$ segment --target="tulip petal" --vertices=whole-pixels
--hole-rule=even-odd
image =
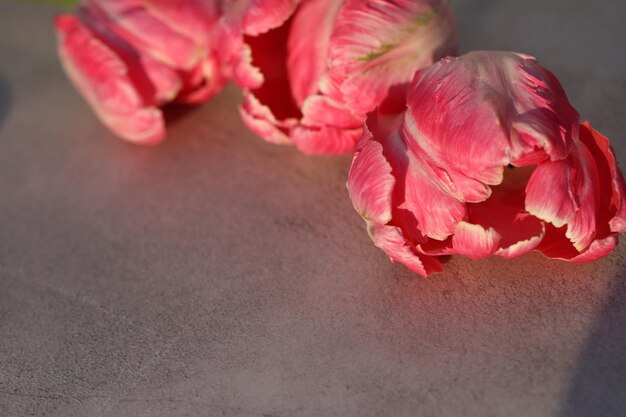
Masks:
[[[546,258],[563,260],[575,263],[581,263],[594,261],[606,256],[612,252],[617,245],[618,241],[618,237],[615,233],[593,241],[590,246],[580,253],[565,235],[567,227],[557,228],[550,224],[546,224],[546,235],[541,243],[537,248]]]
[[[586,251],[568,260],[574,263],[582,263],[591,262],[602,258],[608,255],[616,248],[618,241],[618,236],[614,235],[610,235],[602,239],[598,239],[593,242]]]
[[[241,89],[254,89],[258,88],[263,84],[264,78],[259,68],[253,65],[252,50],[248,44],[244,42],[243,35],[221,20],[216,27],[214,34],[216,44],[220,46],[217,50],[218,59],[222,66],[221,70],[227,78],[231,78]]]
[[[626,205],[624,200],[626,195],[626,184],[617,163],[614,152],[607,138],[592,128],[588,122],[581,124],[580,139],[591,152],[595,161],[596,168],[598,168],[600,192],[600,205],[598,222],[599,234],[603,234],[608,232],[619,233],[626,231]],[[609,226],[609,231],[601,230],[608,220]]]
[[[385,252],[393,261],[400,262],[412,271],[426,278],[431,273],[443,271],[441,265],[437,258],[421,254],[419,254],[403,236],[401,230],[397,227],[368,222],[368,232],[374,244]]]
[[[385,224],[391,221],[392,215],[391,205],[392,201],[392,196],[395,180],[391,174],[392,168],[384,157],[382,145],[374,140],[371,132],[366,128],[353,158],[348,178],[347,185],[350,197],[356,211],[366,220],[377,223]]]
[[[434,181],[433,167],[430,162],[425,158],[423,153],[411,151],[407,145],[408,140],[400,129],[403,121],[402,115],[386,115],[371,113],[368,117],[367,126],[374,136],[382,145],[387,159],[391,165],[397,183],[394,189],[393,204],[394,208],[393,219],[395,225],[402,227],[408,237],[417,243],[423,243],[425,237],[442,241],[453,234],[457,223],[465,218],[466,212],[465,204],[454,198]]]
[[[219,17],[220,13],[218,0],[142,0],[142,1],[149,13],[172,28],[177,32],[194,41],[196,44],[205,46],[210,42],[209,38]]]
[[[297,120],[278,121],[269,107],[263,104],[251,93],[244,93],[244,103],[240,107],[240,114],[244,122],[250,130],[270,143],[281,144],[290,144],[291,140],[288,135],[288,130],[291,125],[295,124]]]
[[[256,36],[265,33],[282,25],[293,13],[301,0],[222,0],[222,9],[228,24],[234,27],[241,27],[244,34],[252,36]]]
[[[70,79],[89,103],[103,123],[119,136],[132,142],[144,144],[152,144],[161,141],[164,136],[164,124],[162,113],[152,106],[145,106],[144,102],[128,74],[128,69],[123,61],[108,47],[94,36],[92,32],[73,15],[62,15],[57,18],[55,22],[59,39],[59,51],[63,65]]]
[[[485,184],[496,185],[502,181],[502,167],[512,163],[519,166],[549,158],[554,160],[566,158],[578,134],[578,114],[569,103],[563,89],[551,73],[537,64],[531,57],[507,52],[473,52],[456,59],[445,59],[417,73],[407,101],[406,129],[411,130],[418,129],[412,135],[434,164],[449,172],[458,171]]]
[[[465,218],[466,212],[465,204],[454,198],[432,180],[437,176],[433,173],[435,168],[421,154],[408,151],[405,140],[396,141],[394,149],[388,149],[395,155],[391,158],[394,174],[398,179],[398,185],[395,195],[397,207],[400,209],[397,214],[398,221],[404,223],[411,223],[411,217],[414,217],[422,234],[436,240],[444,240],[449,236],[453,234],[457,223]],[[409,217],[403,221],[403,217]]]
[[[456,50],[456,27],[452,11],[446,0],[431,0],[427,1],[405,0],[392,1],[382,0],[346,0],[339,13],[329,47],[330,68],[342,78],[341,91],[347,105],[356,114],[364,114],[372,110],[383,101],[389,89],[392,85],[410,82],[416,70],[431,64],[438,59],[448,54],[454,54]]]
[[[313,155],[339,155],[348,153],[353,151],[356,144],[363,131],[362,127],[351,129],[344,129],[331,126],[312,127],[301,125],[297,125],[291,129],[290,134],[291,140],[298,150],[306,154]]]
[[[152,14],[144,7],[143,0],[87,0],[87,10],[98,19],[109,19],[111,23],[111,30],[132,44],[139,50],[146,52],[155,58],[173,67],[181,69],[189,69],[196,65],[203,53],[201,46],[197,44],[191,39],[178,32]]]
[[[493,228],[486,229],[479,225],[473,224],[463,221],[457,224],[452,240],[453,247],[455,252],[473,259],[480,259],[486,257],[495,253],[498,248],[501,237]]]
[[[288,42],[288,74],[295,101],[300,107],[304,102],[306,98],[318,92],[318,82],[326,68],[326,60],[330,38],[333,29],[336,16],[342,3],[340,0],[304,0],[294,15]]]
[[[354,129],[362,126],[363,121],[357,118],[342,104],[329,97],[320,95],[312,95],[305,100],[302,109],[303,117],[301,123],[306,126],[331,126],[342,129]]]
[[[434,181],[443,189],[452,196],[459,200],[471,203],[477,203],[486,200],[491,194],[491,189],[480,181],[469,176],[463,171],[457,169],[453,166],[446,165],[445,161],[439,158],[439,161],[430,159],[430,164],[433,174],[431,178]],[[422,144],[428,146],[428,142],[415,124],[415,120],[408,113],[404,119],[403,134],[406,139],[407,147],[414,153],[426,155],[431,155],[422,148]],[[500,166],[496,171],[496,176],[501,176],[502,169]],[[436,164],[440,163],[446,168]]]
[[[547,161],[540,164],[531,175],[526,190],[526,208],[529,213],[543,220],[551,223],[558,228],[567,225],[566,237],[570,240],[578,251],[582,251],[590,245],[596,234],[596,214],[599,209],[599,176],[592,155],[584,144],[577,142],[569,157],[559,161]]]
[[[193,104],[203,103],[221,91],[228,81],[222,74],[217,62],[212,59],[207,59],[202,61],[193,69],[182,74],[183,83],[182,90],[176,98],[176,102],[182,103]]]
[[[129,77],[146,104],[152,104],[159,105],[173,100],[179,93],[182,87],[179,73],[159,60],[154,59],[151,55],[143,53],[135,48],[124,39],[117,35],[113,24],[108,19],[99,19],[94,16],[91,10],[85,9],[80,12],[81,23],[91,31],[92,35],[113,51],[124,63],[127,69]]]
[[[301,113],[292,97],[287,75],[286,59],[287,55],[286,41],[291,21],[281,27],[255,37],[245,38],[252,51],[253,63],[263,73],[264,81],[260,87],[249,90],[244,90],[244,103],[242,107],[242,114],[247,125],[257,134],[272,143],[291,143],[287,130],[294,126],[301,117]]]
[[[534,249],[539,245],[545,235],[545,228],[542,221],[526,212],[525,207],[524,195],[527,182],[534,169],[529,167],[527,168],[512,168],[506,169],[503,182],[497,186],[493,187],[491,195],[486,201],[476,204],[468,204],[468,222],[479,225],[486,229],[492,229],[501,236],[497,250],[494,254],[508,258],[517,257]]]

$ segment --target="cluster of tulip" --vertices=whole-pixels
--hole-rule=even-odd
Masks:
[[[140,144],[156,144],[166,136],[161,107],[171,102],[198,103],[209,99],[231,81],[243,89],[244,98],[239,111],[246,125],[266,141],[292,145],[306,154],[354,154],[347,187],[354,206],[365,221],[371,240],[394,260],[423,276],[442,270],[438,256],[458,254],[476,259],[494,255],[512,258],[536,249],[548,257],[583,263],[603,257],[615,249],[619,233],[626,230],[625,184],[609,141],[579,117],[555,76],[530,56],[511,52],[472,52],[455,58],[457,35],[454,15],[447,0],[84,0],[76,13],[59,16],[56,21],[61,60],[69,77],[105,125],[121,138]]]

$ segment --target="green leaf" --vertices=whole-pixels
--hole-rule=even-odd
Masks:
[[[15,0],[23,3],[27,2],[44,4],[53,5],[59,6],[67,9],[76,7],[79,3],[80,0]]]

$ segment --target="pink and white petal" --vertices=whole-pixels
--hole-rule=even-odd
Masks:
[[[111,31],[107,20],[96,19],[86,10],[82,10],[79,15],[75,16],[77,24],[91,37],[110,51],[122,64],[125,68],[126,74],[144,105],[158,105],[161,99],[176,93],[180,85],[176,85],[177,73],[166,65],[137,50],[128,42]]]
[[[472,259],[479,259],[487,257],[495,253],[498,249],[501,236],[492,228],[486,229],[479,225],[473,224],[463,221],[457,224],[452,240],[454,251],[458,254],[466,256]]]
[[[221,3],[224,23],[233,28],[240,28],[243,34],[250,36],[257,36],[267,32],[280,26],[288,20],[294,12],[301,0],[222,0]]]
[[[373,140],[373,135],[366,128],[354,155],[348,177],[347,186],[350,198],[356,211],[366,220],[382,224],[388,223],[392,217],[392,196],[395,180],[391,173],[391,167],[383,155],[383,149],[381,144]]]
[[[153,107],[140,108],[133,112],[120,114],[110,113],[96,112],[105,125],[109,127],[114,134],[130,142],[141,145],[154,145],[160,143],[165,137],[165,122],[161,110]]]
[[[346,129],[354,129],[363,125],[365,119],[360,119],[356,117],[342,104],[329,97],[321,95],[311,95],[304,102],[302,109],[303,116],[302,121],[303,125],[315,127],[318,126],[331,126]]]
[[[432,171],[432,180],[436,182],[439,186],[456,199],[470,203],[476,203],[487,200],[491,194],[491,189],[482,182],[476,179],[472,178],[472,173],[468,176],[466,172],[460,170],[453,166],[447,165],[445,169],[436,164],[439,163],[446,165],[445,161],[431,159],[430,164]],[[429,158],[433,154],[423,149],[422,146],[429,146],[429,140],[425,139],[423,135],[420,131],[411,115],[407,114],[404,119],[403,132],[403,136],[408,149],[413,153],[421,154]],[[489,182],[500,182],[502,175],[502,167],[494,167],[493,173],[481,178],[492,180]]]
[[[291,141],[287,133],[291,124],[295,124],[296,120],[288,121],[280,121],[276,119],[269,107],[264,105],[253,95],[249,93],[244,93],[244,101],[240,107],[240,114],[244,122],[248,127],[253,132],[270,143],[281,144],[291,144]]]
[[[509,259],[517,257],[527,253],[537,248],[544,237],[545,233],[545,227],[542,222],[538,222],[540,226],[540,231],[537,233],[533,233],[531,228],[536,227],[536,219],[528,214],[528,218],[513,224],[516,230],[520,232],[526,232],[522,235],[514,238],[515,243],[508,246],[501,241],[500,244],[500,248],[494,253],[497,255]],[[530,226],[525,230],[523,226]],[[507,238],[511,238],[511,236],[506,236]],[[526,225],[523,223],[530,223]],[[528,228],[531,232],[529,234]]]
[[[363,132],[363,127],[348,129],[342,129],[331,126],[311,127],[298,124],[291,129],[290,136],[297,149],[306,154],[313,155],[339,155],[352,152]]]
[[[263,73],[264,83],[258,88],[251,90],[258,101],[269,108],[277,120],[300,119],[302,115],[293,98],[287,76],[287,39],[291,21],[285,25],[256,37],[247,38],[247,44],[251,47],[253,63]]]
[[[455,199],[435,185],[429,176],[424,171],[424,160],[418,163],[411,157],[404,175],[403,200],[397,207],[404,210],[398,213],[400,218],[406,215],[414,217],[422,234],[436,240],[444,240],[449,236],[455,233],[456,224],[464,219],[466,214],[466,205]],[[396,175],[402,175],[399,171]]]
[[[615,233],[602,239],[598,239],[592,242],[592,244],[581,254],[568,260],[574,263],[582,263],[591,262],[607,256],[615,249],[618,243],[618,237]]]
[[[137,49],[149,54],[153,57],[175,68],[182,69],[190,69],[197,63],[205,51],[191,39],[180,33],[147,11],[142,0],[87,0],[86,6],[83,10],[92,15],[95,19],[103,21],[107,18],[109,30],[128,41]]]
[[[101,121],[118,136],[135,143],[151,144],[159,142],[164,136],[164,125],[162,115],[157,109],[149,106],[145,107],[143,100],[129,76],[127,68],[122,60],[73,15],[61,15],[55,21],[59,42],[59,56],[69,78],[94,110]]]
[[[294,98],[299,106],[303,104],[306,98],[318,92],[318,83],[326,68],[328,47],[336,16],[342,3],[342,0],[304,0],[294,15],[288,41],[288,75]]]
[[[168,66],[146,55],[142,54],[140,57],[142,67],[154,88],[154,100],[156,104],[163,104],[172,101],[179,93],[183,87],[183,84],[178,73]]]
[[[452,242],[453,236],[451,236],[446,239],[447,240],[441,241],[431,239],[427,239],[420,243],[416,245],[417,252],[425,255],[432,256],[445,256],[457,254],[453,247],[453,243]],[[405,229],[402,230],[406,233]]]
[[[617,245],[618,241],[618,234],[612,234],[593,241],[589,247],[585,249],[582,253],[575,249],[573,245],[565,235],[565,227],[557,229],[552,224],[546,224],[546,235],[537,249],[547,258],[563,260],[576,263],[590,262],[606,256],[612,252]]]
[[[577,142],[568,159],[557,161],[547,161],[540,164],[532,174],[527,184],[525,205],[528,212],[536,217],[552,224],[558,228],[567,225],[566,237],[570,240],[578,251],[583,251],[589,246],[596,236],[596,219],[599,208],[599,181],[597,169],[591,153],[584,144]]]
[[[183,74],[184,86],[180,94],[176,97],[176,101],[181,103],[194,104],[205,102],[221,91],[226,84],[228,80],[221,74],[216,62],[211,59],[207,59],[200,63],[197,67],[190,71]]]
[[[220,16],[220,5],[218,0],[142,0],[148,12],[178,32],[193,40],[196,44],[208,47],[209,38]]]
[[[264,77],[260,69],[253,65],[252,49],[249,45],[245,43],[242,35],[228,27],[224,22],[220,22],[214,34],[216,44],[221,46],[216,51],[218,60],[222,66],[221,70],[226,78],[232,78],[235,83],[242,89],[257,89],[264,83]]]
[[[534,249],[540,244],[545,234],[545,228],[542,221],[526,212],[524,198],[526,184],[532,172],[531,168],[506,169],[504,180],[500,185],[493,187],[491,197],[485,201],[477,204],[468,204],[468,222],[479,225],[486,229],[490,228],[496,231],[501,237],[496,254],[507,258],[517,257]]]
[[[85,9],[81,14],[81,21],[92,33],[96,38],[113,51],[126,66],[129,77],[146,105],[150,104],[159,105],[172,101],[178,94],[183,87],[180,77],[179,72],[148,54],[136,49],[132,45],[115,33],[108,19],[99,19]]]
[[[624,200],[626,195],[626,184],[617,162],[614,151],[607,138],[592,128],[588,122],[581,124],[580,139],[591,152],[594,157],[599,176],[600,198],[600,205],[598,223],[598,229],[603,228],[605,223],[608,221],[610,232],[618,233],[626,231],[626,204]]]
[[[356,114],[364,114],[371,111],[383,101],[392,85],[410,82],[416,70],[429,65],[443,56],[456,53],[456,25],[452,10],[446,0],[401,0],[392,2],[385,0],[346,0],[337,17],[335,29],[331,37],[329,55],[331,71],[337,73],[342,82],[340,87],[346,103]]]
[[[381,249],[394,261],[402,264],[412,271],[424,277],[436,272],[441,272],[442,268],[440,263],[435,257],[419,254],[411,244],[407,242],[399,228],[393,226],[383,225],[376,223],[368,222],[368,232],[375,245]]]
[[[457,223],[465,218],[466,212],[465,204],[452,196],[436,183],[434,169],[423,153],[410,151],[400,129],[402,122],[402,115],[383,115],[373,112],[368,116],[367,127],[372,132],[377,141],[381,142],[387,159],[391,165],[397,182],[394,192],[394,224],[400,226],[405,230],[419,229],[420,234],[406,233],[408,237],[420,243],[426,237],[442,241],[453,234]]]
[[[407,129],[419,131],[412,135],[420,140],[419,145],[436,165],[448,171],[457,170],[486,184],[495,185],[502,180],[502,167],[512,162],[523,164],[550,158],[554,160],[566,158],[578,134],[578,114],[569,103],[561,86],[551,73],[540,66],[532,58],[509,52],[473,52],[458,58],[445,59],[417,73],[408,97]]]
[[[243,18],[243,30],[246,35],[256,36],[278,27],[282,25],[294,12],[301,0],[239,0],[238,2],[242,4],[247,4],[247,8]]]

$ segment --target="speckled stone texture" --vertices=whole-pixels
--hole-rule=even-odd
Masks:
[[[117,417],[291,416],[472,417],[614,417],[626,415],[626,244],[609,257],[594,264],[576,265],[549,261],[535,254],[512,261],[493,259],[476,262],[454,257],[445,266],[446,272],[426,281],[391,263],[371,244],[362,221],[352,209],[345,186],[350,157],[316,158],[301,155],[291,148],[268,145],[247,132],[236,114],[239,93],[232,87],[206,105],[190,110],[172,109],[169,141],[153,149],[139,148],[111,138],[63,76],[56,58],[50,21],[56,9],[5,0],[0,5],[0,416]],[[455,4],[461,26],[462,49],[512,49],[533,54],[558,75],[580,113],[613,140],[620,160],[626,163],[626,3],[622,0],[456,0]]]

